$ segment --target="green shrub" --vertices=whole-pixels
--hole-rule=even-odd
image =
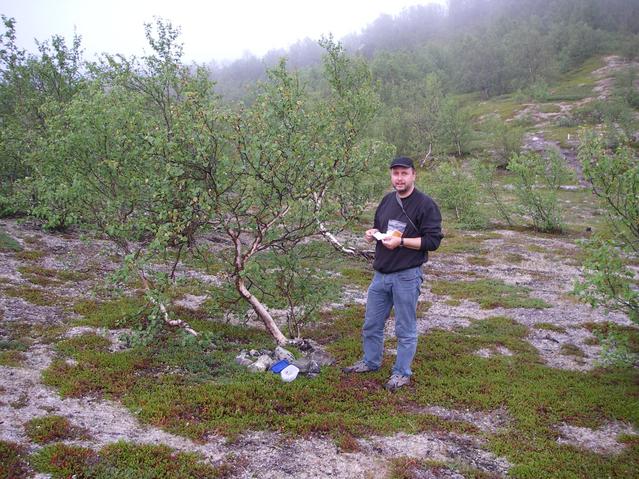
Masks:
[[[478,182],[473,176],[462,169],[457,163],[446,162],[439,165],[435,171],[432,179],[429,183],[429,192],[437,201],[440,207],[453,213],[456,219],[462,227],[473,229],[486,228],[488,221],[487,217],[480,207],[480,188]]]
[[[337,292],[336,282],[330,278],[328,273],[316,267],[316,262],[323,259],[315,250],[315,245],[311,243],[307,245],[299,245],[287,251],[269,252],[259,255],[247,270],[247,276],[254,285],[259,285],[254,294],[270,308],[286,309],[288,331],[291,336],[299,337],[303,329],[319,319],[319,309],[332,298],[336,298]]]
[[[505,168],[512,155],[520,152],[522,147],[524,132],[523,128],[516,126],[512,126],[498,118],[492,118],[486,122],[487,130],[490,136],[489,148],[492,150],[496,163],[499,168]]]
[[[607,220],[611,229],[615,232],[614,239],[594,238],[582,244],[585,251],[583,280],[576,282],[575,291],[579,297],[593,306],[601,306],[626,313],[634,322],[639,322],[639,293],[634,271],[630,266],[630,262],[639,256],[639,196],[636,189],[639,184],[639,159],[635,151],[625,145],[612,152],[606,151],[601,135],[586,131],[581,137],[579,156],[585,176],[591,184],[593,192],[600,200],[607,213]]]
[[[627,368],[635,366],[639,360],[639,354],[633,351],[630,344],[630,339],[628,335],[621,332],[612,331],[606,335],[600,334],[596,334],[602,349],[601,355],[598,361],[601,366],[606,367],[625,367]]]
[[[563,228],[562,214],[558,200],[557,193],[561,185],[570,179],[570,172],[564,164],[559,152],[552,150],[548,152],[547,158],[535,152],[525,152],[519,155],[513,155],[507,167],[515,176],[514,185],[519,204],[519,209],[521,213],[532,220],[535,229],[545,232],[561,232]]]
[[[627,314],[632,321],[639,323],[639,292],[635,278],[635,272],[627,265],[627,258],[632,252],[619,249],[619,243],[609,240],[594,239],[581,243],[585,253],[583,265],[583,279],[575,282],[574,291],[577,296],[594,307],[602,306],[610,310],[621,311]]]
[[[491,162],[484,162],[477,160],[473,162],[472,168],[474,175],[483,192],[483,197],[492,200],[492,204],[498,214],[509,226],[513,226],[512,216],[514,212],[512,207],[505,200],[498,184],[496,181],[496,171],[495,164]]]

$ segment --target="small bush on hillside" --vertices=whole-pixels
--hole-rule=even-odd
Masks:
[[[570,173],[559,152],[551,149],[546,157],[534,152],[525,152],[519,155],[513,155],[507,167],[515,176],[515,192],[519,202],[518,207],[520,213],[531,220],[535,229],[545,232],[561,232],[564,227],[557,195],[560,186],[570,179]]]
[[[493,152],[498,168],[505,168],[511,156],[520,152],[522,147],[524,131],[520,126],[512,126],[499,119],[494,118],[489,120],[486,125],[489,133],[490,143],[489,147]]]
[[[433,180],[429,187],[429,191],[434,196],[441,207],[454,213],[455,218],[461,226],[471,229],[478,229],[485,228],[488,222],[488,218],[479,206],[481,196],[478,181],[470,174],[466,172],[456,163],[447,162],[439,165],[435,171]]]
[[[614,92],[615,96],[620,98],[629,106],[635,109],[639,108],[639,92],[635,86],[639,70],[636,68],[627,68],[617,72],[615,75],[615,79]]]
[[[256,286],[252,290],[267,306],[285,310],[289,335],[293,337],[300,337],[304,329],[319,319],[319,313],[322,306],[337,295],[337,283],[318,267],[319,262],[324,261],[322,254],[314,244],[299,245],[289,251],[279,251],[275,253],[264,253],[260,256],[246,275],[251,284]]]
[[[501,218],[510,226],[514,224],[512,217],[514,213],[512,206],[507,203],[504,199],[501,189],[496,181],[496,169],[494,163],[490,162],[483,162],[476,159],[472,165],[474,175],[483,192],[483,196],[492,200],[492,204]]]
[[[610,310],[625,312],[632,321],[639,323],[639,290],[636,283],[634,271],[628,267],[626,262],[631,253],[626,249],[619,248],[619,244],[610,240],[593,239],[582,244],[586,256],[583,264],[584,272],[584,278],[576,283],[574,290],[578,297],[587,302],[593,307],[602,306]]]
[[[606,210],[608,222],[615,233],[614,239],[597,237],[583,244],[585,254],[583,279],[575,284],[575,291],[579,297],[593,306],[603,306],[609,309],[626,313],[632,321],[639,322],[639,290],[635,271],[630,266],[631,261],[636,261],[639,256],[639,196],[636,191],[639,180],[639,159],[636,152],[628,146],[619,147],[614,153],[605,149],[603,137],[592,132],[586,132],[582,135],[579,156],[585,176],[591,184],[593,192],[600,200]]]
[[[538,102],[542,102],[547,101],[550,95],[548,84],[544,80],[540,80],[531,85],[527,88],[527,92],[530,97],[534,100]]]

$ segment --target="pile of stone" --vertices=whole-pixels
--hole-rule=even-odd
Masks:
[[[299,374],[303,374],[309,377],[314,377],[319,374],[322,366],[334,365],[335,361],[319,344],[312,340],[308,339],[297,339],[289,341],[289,344],[297,348],[304,355],[296,359],[293,353],[284,348],[279,346],[272,350],[242,350],[235,360],[237,364],[247,367],[250,372],[261,372],[268,371],[273,364],[284,359],[299,369]]]

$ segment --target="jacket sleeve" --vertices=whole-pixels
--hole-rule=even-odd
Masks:
[[[437,204],[433,200],[429,198],[422,209],[420,221],[421,251],[435,251],[439,246],[443,237],[441,225],[442,221],[441,213]]]
[[[382,229],[381,221],[380,216],[380,212],[384,206],[385,204],[386,197],[384,197],[379,203],[375,212],[374,219],[373,227],[377,229],[381,232],[383,232]]]

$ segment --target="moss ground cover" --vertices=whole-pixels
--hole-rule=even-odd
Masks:
[[[545,99],[548,101],[577,101],[592,96],[592,90],[595,85],[596,80],[592,73],[599,68],[604,67],[604,59],[600,57],[593,57],[578,68],[562,76],[562,80],[555,85],[551,86],[549,96]]]
[[[16,367],[21,365],[26,358],[25,354],[19,351],[11,350],[6,351],[0,351],[0,365],[5,366]]]
[[[65,355],[69,356],[73,356],[85,351],[98,351],[102,352],[107,351],[111,343],[108,339],[93,333],[89,333],[80,335],[61,341],[56,344],[56,350]]]
[[[8,296],[20,298],[30,303],[40,306],[53,306],[64,301],[62,298],[54,296],[53,294],[42,289],[26,286],[17,286],[15,287],[11,287],[4,289],[3,293]]]
[[[15,255],[17,259],[28,261],[37,261],[47,255],[44,251],[36,250],[20,250]]]
[[[497,307],[512,308],[534,308],[538,309],[550,307],[550,305],[540,299],[529,297],[530,289],[524,287],[509,285],[499,280],[483,279],[471,281],[435,281],[432,283],[431,290],[434,294],[441,295],[446,295],[455,300],[467,299],[479,303],[482,309],[493,309]]]
[[[201,463],[201,458],[195,454],[177,452],[165,446],[139,445],[122,442],[118,442],[103,448],[97,453],[89,449],[57,443],[45,447],[32,456],[31,461],[36,470],[50,474],[55,479],[65,479],[71,477],[97,479],[124,478],[148,478],[199,479],[224,477],[231,470],[229,465],[214,467]]]
[[[88,279],[90,276],[89,274],[77,271],[47,269],[40,266],[28,265],[24,266],[18,267],[18,271],[27,279],[32,283],[42,285],[44,286],[49,285],[59,284],[67,282],[76,282]]]
[[[462,474],[466,479],[490,479],[497,476],[481,471],[465,465],[456,465],[453,469],[443,462],[431,460],[424,460],[408,457],[399,457],[391,460],[389,474],[387,479],[412,479],[424,477],[449,477],[454,471]]]
[[[454,230],[446,230],[444,238],[439,248],[434,254],[445,254],[466,253],[476,255],[483,253],[483,247],[482,243],[486,240],[493,239],[498,239],[502,237],[499,233],[491,232],[482,233],[471,236],[465,235],[458,231]]]
[[[347,438],[396,432],[447,431],[480,433],[472,424],[452,422],[416,412],[422,406],[437,404],[448,408],[484,411],[505,408],[513,421],[502,433],[488,436],[492,451],[505,456],[515,464],[513,477],[629,477],[622,474],[639,466],[639,444],[631,441],[621,455],[605,461],[598,455],[556,443],[559,423],[595,428],[616,420],[639,425],[636,374],[631,370],[599,369],[589,373],[555,370],[544,365],[531,345],[524,341],[529,329],[506,317],[493,317],[456,331],[433,331],[421,339],[414,365],[414,380],[411,386],[393,395],[382,389],[392,366],[392,358],[387,358],[379,372],[361,375],[346,375],[336,367],[325,368],[316,379],[301,378],[291,383],[284,383],[274,374],[252,374],[232,364],[239,347],[255,347],[268,344],[268,337],[261,331],[245,329],[244,339],[231,345],[235,327],[192,318],[193,325],[216,333],[221,349],[187,348],[176,343],[163,345],[162,352],[148,348],[112,353],[101,352],[99,343],[93,348],[71,348],[67,341],[62,349],[76,358],[78,365],[72,366],[59,359],[44,374],[46,382],[58,387],[64,395],[103,394],[118,398],[142,420],[174,432],[199,439],[214,431],[232,437],[246,430],[276,430],[291,435],[320,433],[333,436],[338,444],[349,444]],[[328,313],[310,336],[325,344],[341,366],[358,359],[361,353],[360,336],[363,307],[354,307]],[[474,354],[478,349],[505,346],[513,355],[482,358]],[[582,475],[589,468],[596,470],[601,476]]]
[[[0,252],[17,252],[22,251],[22,247],[19,242],[7,233],[0,228]]]
[[[14,443],[6,441],[0,441],[0,479],[20,479],[27,478],[32,476],[29,471],[26,452],[18,445]]]
[[[57,415],[52,415],[32,419],[25,424],[25,431],[28,437],[34,442],[41,444],[57,441],[74,438],[78,436],[80,431],[72,425],[68,419]]]
[[[135,297],[123,297],[115,300],[103,302],[99,302],[92,300],[81,300],[72,307],[72,311],[85,317],[78,322],[78,324],[114,329],[137,326],[145,315],[147,308],[146,301],[142,298],[134,296]]]

